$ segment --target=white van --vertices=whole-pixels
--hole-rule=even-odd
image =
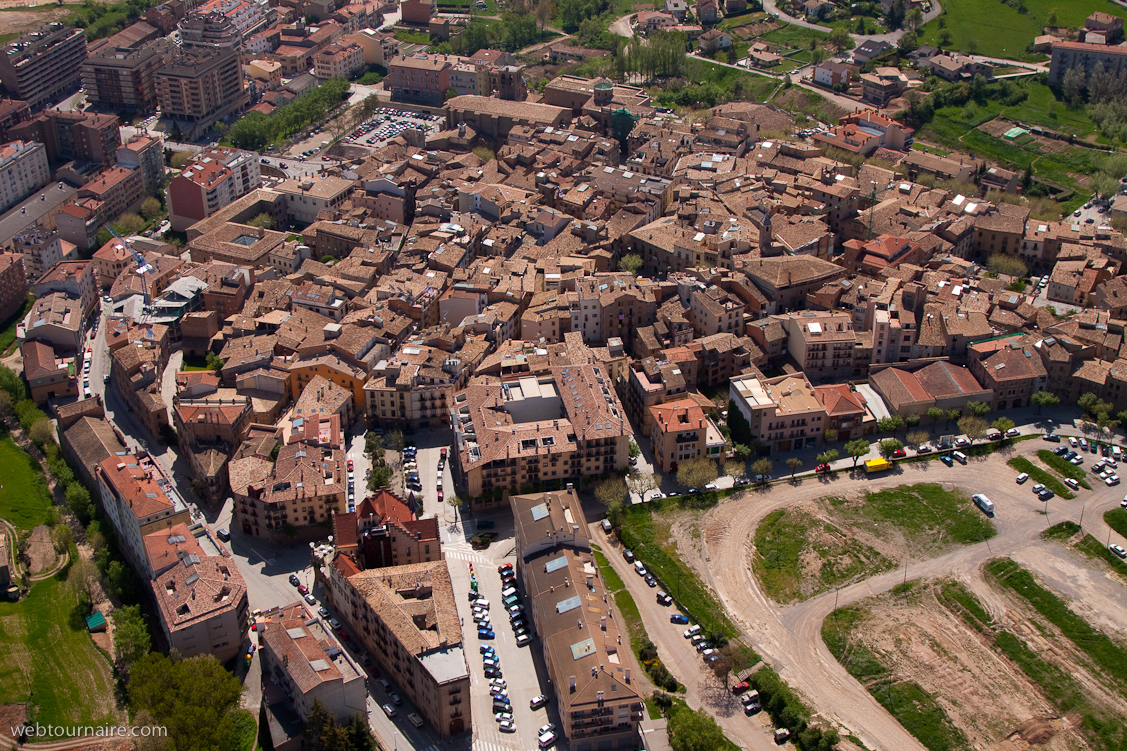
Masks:
[[[609,520],[605,519],[600,523],[605,534],[610,534],[612,530],[612,526]]]
[[[417,728],[421,728],[423,724],[423,720],[418,714],[414,713],[410,713],[408,716],[409,721]]]
[[[967,463],[967,456],[963,453],[959,451],[955,451],[951,454],[955,460],[964,465],[968,464]]]
[[[642,562],[640,561],[634,561],[634,568],[636,572],[639,576],[645,576],[647,572]]]
[[[994,505],[984,494],[972,494],[972,499],[981,510],[989,516],[992,516],[994,512]]]
[[[1122,456],[1122,452],[1120,446],[1114,446],[1112,449],[1112,454],[1113,458],[1117,461],[1121,460]]]
[[[515,595],[519,595],[519,591],[514,587],[509,587],[504,589],[501,594],[503,599]]]
[[[478,608],[485,610],[489,610],[490,606],[489,601],[483,598],[478,598],[474,603],[473,607]]]

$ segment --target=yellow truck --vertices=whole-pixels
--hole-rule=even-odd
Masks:
[[[883,458],[876,458],[866,462],[865,464],[866,472],[870,474],[891,469],[894,464]]]

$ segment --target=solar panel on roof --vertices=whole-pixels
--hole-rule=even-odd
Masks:
[[[561,557],[548,561],[545,565],[545,573],[551,573],[567,566],[567,560],[566,556],[559,556]]]
[[[571,645],[570,647],[574,661],[595,653],[595,644],[593,638],[588,638],[580,642]]]
[[[531,514],[534,521],[538,521],[548,516],[548,512],[547,505],[542,503],[536,506],[531,509]]]
[[[577,608],[581,605],[581,597],[577,595],[572,597],[571,597],[557,603],[557,612],[561,614]]]

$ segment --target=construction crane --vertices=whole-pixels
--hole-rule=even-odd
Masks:
[[[112,236],[124,246],[132,255],[137,265],[135,272],[141,276],[142,280],[142,288],[144,299],[145,307],[148,308],[150,301],[148,288],[145,282],[144,275],[153,269],[144,258],[142,254],[135,249],[129,241],[122,237],[110,226],[106,225]]]
[[[872,240],[873,231],[873,219],[874,209],[877,202],[877,198],[896,188],[896,182],[892,181],[883,189],[878,191],[876,181],[870,181],[872,188],[870,198],[869,216],[866,223],[867,227],[866,237],[866,241]]]

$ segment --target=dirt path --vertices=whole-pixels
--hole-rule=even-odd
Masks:
[[[808,478],[795,485],[784,483],[730,497],[706,515],[703,554],[711,583],[730,614],[746,632],[752,645],[768,659],[791,685],[811,699],[815,707],[861,739],[868,747],[923,751],[924,747],[875,701],[869,693],[840,666],[821,640],[821,624],[837,602],[842,606],[888,590],[905,579],[955,576],[973,581],[982,562],[992,557],[1024,551],[1042,550],[1053,544],[1040,541],[1039,534],[1051,523],[1079,519],[1083,507],[1086,528],[1107,529],[1098,515],[1117,504],[1118,493],[1113,489],[1084,491],[1077,501],[1057,501],[1047,519],[1029,491],[1012,483],[1013,472],[999,453],[971,460],[968,466],[947,467],[936,461],[901,465],[896,473],[874,479],[842,473],[830,478]],[[766,513],[824,495],[840,495],[920,482],[945,482],[969,492],[986,492],[995,503],[998,537],[987,543],[959,548],[929,560],[909,561],[907,568],[886,573],[790,607],[780,606],[763,595],[750,569],[755,530]],[[1060,593],[1072,599],[1085,596],[1083,589],[1062,579]],[[1045,445],[1038,440],[1016,444],[1015,454],[1032,454]]]

